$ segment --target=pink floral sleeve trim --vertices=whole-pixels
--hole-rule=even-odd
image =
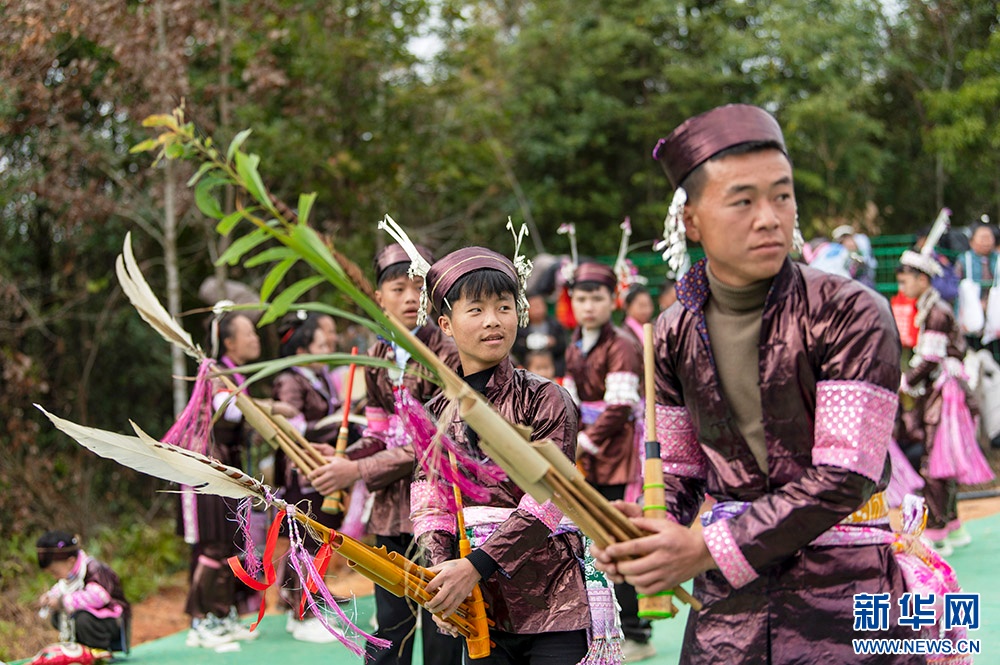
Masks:
[[[445,510],[447,503],[441,487],[434,483],[426,481],[418,481],[411,484],[411,509],[410,518],[413,524],[413,534],[415,538],[429,532],[440,531],[454,534],[457,527],[455,516]]]
[[[525,494],[520,501],[518,508],[524,510],[537,518],[548,527],[550,531],[555,531],[563,517],[562,511],[557,508],[551,501],[547,501],[543,504],[538,504],[536,500],[529,495]]]
[[[376,407],[365,407],[365,416],[367,420],[369,430],[374,433],[382,433],[388,430],[389,424],[388,415],[384,409]]]
[[[95,610],[103,608],[111,601],[111,597],[109,593],[105,588],[94,582],[90,582],[82,590],[62,596],[63,605],[69,614],[81,610]]]
[[[713,558],[726,580],[735,588],[740,588],[756,579],[758,575],[745,558],[731,534],[727,520],[721,520],[704,528],[703,533],[704,540]]]
[[[815,420],[815,441],[812,456],[813,464],[843,468],[877,482],[881,477],[887,454],[898,401],[898,395],[876,385],[859,381],[823,381],[817,385]]]
[[[686,408],[656,404],[656,434],[661,446],[661,457],[663,461],[663,470],[665,474],[701,479],[707,478],[707,460],[698,442],[690,416]]]

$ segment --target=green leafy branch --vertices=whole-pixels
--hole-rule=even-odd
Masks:
[[[419,361],[429,360],[422,351],[403,336],[395,334],[393,325],[372,296],[359,268],[334,250],[332,241],[326,240],[307,224],[317,194],[313,192],[300,195],[294,211],[269,192],[260,173],[260,156],[243,151],[243,145],[252,133],[249,129],[238,132],[223,155],[210,137],[201,137],[193,123],[186,121],[182,105],[170,113],[149,116],[143,122],[143,126],[159,129],[159,135],[135,145],[130,152],[157,152],[156,160],[186,160],[200,163],[187,185],[195,188],[195,202],[202,214],[217,220],[216,231],[227,238],[238,229],[249,228],[249,232],[235,238],[216,263],[234,265],[241,262],[248,268],[270,265],[262,285],[260,296],[264,313],[258,325],[274,322],[292,308],[312,309],[356,322],[405,348]],[[298,303],[300,298],[322,283],[328,283],[356,304],[368,318],[317,303]],[[286,275],[301,260],[317,273],[278,290]],[[226,214],[219,203],[218,190],[229,185],[244,195],[236,197],[236,211]],[[250,254],[269,241],[277,241],[278,245]]]

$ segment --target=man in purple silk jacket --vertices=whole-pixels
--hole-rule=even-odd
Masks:
[[[876,293],[848,279],[824,274],[792,262],[787,255],[799,235],[791,165],[778,124],[764,109],[731,104],[688,119],[653,150],[676,190],[665,232],[671,262],[679,264],[685,250],[684,235],[702,244],[706,256],[677,282],[677,301],[656,323],[656,428],[665,470],[667,520],[642,519],[637,507],[621,505],[652,536],[594,551],[603,569],[633,584],[640,593],[653,593],[694,577],[694,594],[705,608],[689,615],[681,663],[855,663],[852,638],[913,638],[917,633],[897,624],[900,597],[908,590],[889,544],[870,544],[889,526],[882,494],[890,475],[886,449],[892,430],[900,378],[900,345],[888,304]],[[853,594],[890,594],[891,608],[886,630],[855,633]],[[707,495],[718,501],[701,519],[703,529],[688,529]],[[889,657],[878,662],[924,663],[924,656]]]

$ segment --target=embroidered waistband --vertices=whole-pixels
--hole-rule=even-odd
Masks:
[[[829,534],[840,531],[842,527],[876,527],[889,526],[889,516],[888,505],[884,491],[875,494],[860,508],[849,515],[836,525],[813,541],[811,545],[847,544],[839,541],[842,536],[837,536],[839,542],[833,543],[822,542]],[[709,511],[702,514],[700,518],[703,526],[708,526],[717,522],[735,517],[744,513],[750,508],[751,502],[729,501],[716,503]],[[872,544],[867,542],[858,542],[857,544]]]

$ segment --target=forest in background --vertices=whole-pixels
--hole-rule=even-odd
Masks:
[[[23,0],[0,2],[0,242],[0,448],[0,562],[9,561],[36,534],[54,524],[86,533],[172,516],[172,503],[154,482],[94,456],[44,424],[31,402],[81,423],[123,432],[132,418],[153,434],[167,430],[176,410],[170,375],[192,373],[138,317],[119,290],[112,265],[128,230],[153,287],[180,312],[204,307],[197,288],[210,275],[258,284],[263,275],[212,265],[225,246],[185,185],[191,173],[178,163],[156,165],[128,148],[152,136],[140,120],[184,102],[188,117],[224,145],[244,127],[254,129],[245,146],[264,157],[260,171],[277,197],[294,202],[299,192],[318,192],[312,218],[343,252],[366,264],[382,239],[374,226],[386,212],[440,253],[470,243],[507,247],[506,216],[530,225],[529,251],[567,252],[558,225],[575,222],[583,253],[606,255],[616,251],[621,218],[631,216],[635,241],[658,238],[670,191],[666,179],[649,155],[654,143],[687,116],[726,102],[752,102],[770,109],[782,123],[795,168],[800,217],[807,239],[848,221],[872,235],[911,232],[931,221],[942,204],[953,208],[957,225],[987,214],[1000,219],[1000,18],[993,0],[845,0],[453,1]],[[199,339],[203,315],[190,315],[184,324]]]

